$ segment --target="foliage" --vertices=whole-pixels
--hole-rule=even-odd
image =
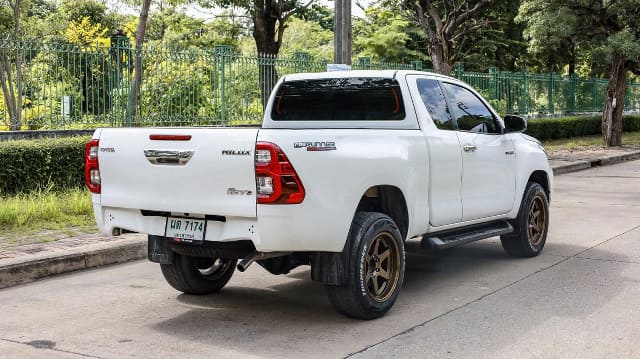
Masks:
[[[324,5],[318,4],[310,4],[312,5],[307,7],[299,10],[296,16],[298,18],[309,22],[316,23],[324,30],[333,32],[334,26],[334,10]]]
[[[470,50],[474,44],[469,42],[471,34],[476,33],[489,26],[490,22],[486,9],[492,4],[492,0],[404,0],[399,2],[404,14],[409,20],[424,31],[427,41],[427,49],[432,60],[434,71],[446,75],[450,74],[454,63],[463,59]]]
[[[369,57],[378,62],[389,62],[400,63],[423,58],[420,52],[410,46],[414,43],[414,39],[421,36],[418,28],[389,8],[373,6],[365,10],[365,17],[360,19],[355,20],[353,28],[354,48],[354,52],[359,56],[364,56]],[[423,35],[421,40],[424,41]]]
[[[603,135],[606,144],[610,146],[620,145],[621,139],[623,106],[617,105],[626,102],[627,84],[627,72],[640,74],[640,27],[637,22],[640,17],[640,1],[636,0],[602,1],[562,0],[525,0],[521,6],[519,16],[522,22],[526,22],[528,35],[534,44],[540,44],[550,39],[569,44],[569,53],[576,48],[586,48],[593,54],[593,58],[604,59],[603,63],[609,63],[609,82],[607,87],[602,119]],[[536,47],[552,54],[556,51],[541,45]],[[570,67],[575,65],[575,60],[571,58]],[[562,19],[553,18],[558,13]],[[536,50],[535,45],[532,51]]]
[[[70,138],[35,140],[25,140],[0,142],[0,196],[4,196],[17,193],[25,193],[44,189],[53,186],[58,189],[83,187],[84,144],[88,141],[87,137]]]
[[[567,138],[578,137],[592,135],[597,135],[602,133],[601,120],[601,116],[574,116],[570,117],[529,119],[527,122],[527,129],[526,133],[540,140]],[[623,131],[627,132],[636,131],[640,131],[640,115],[623,116]]]
[[[186,49],[190,48],[211,49],[217,45],[228,45],[232,47],[233,51],[237,51],[239,39],[242,33],[242,25],[235,22],[228,21],[226,17],[216,19],[206,22],[201,19],[197,19],[190,17],[183,13],[172,10],[167,10],[150,18],[149,31],[152,34],[155,32],[156,43],[176,49]],[[157,32],[161,32],[160,36]],[[152,35],[151,39],[155,37]]]
[[[288,30],[283,37],[283,48],[279,58],[292,58],[296,52],[308,52],[312,59],[318,60],[322,59],[329,60],[333,58],[333,35],[332,31],[325,30],[318,23],[306,21],[297,18],[293,18],[289,21]]]
[[[93,46],[106,47],[110,46],[110,39],[105,36],[108,30],[109,29],[103,27],[100,23],[92,24],[90,21],[89,17],[84,17],[78,22],[75,20],[71,20],[68,27],[64,33],[65,37],[70,43],[85,47],[88,46]]]
[[[88,17],[88,21],[93,24],[101,24],[105,23],[106,17],[106,7],[105,3],[89,0],[61,0],[60,13],[67,22],[73,22],[71,21],[79,22]]]

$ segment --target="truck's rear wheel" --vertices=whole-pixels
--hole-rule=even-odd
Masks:
[[[328,285],[327,289],[329,298],[333,306],[340,312],[349,316],[361,319],[373,319],[384,315],[393,305],[397,298],[403,282],[405,266],[405,256],[404,243],[397,227],[391,218],[384,214],[371,212],[358,212],[355,217],[351,227],[347,244],[348,258],[346,270],[347,274],[347,281],[344,285],[338,286]]]
[[[236,267],[237,260],[233,259],[223,259],[192,257],[174,254],[172,264],[161,264],[161,268],[163,275],[168,283],[174,288],[184,293],[201,295],[220,291],[227,283],[230,279]]]
[[[513,222],[514,228],[514,232],[510,234],[501,236],[501,242],[504,250],[510,255],[516,257],[533,257],[538,255],[542,250],[546,242],[549,218],[549,214],[548,199],[546,193],[540,184],[533,182],[529,182],[525,190],[518,216]]]

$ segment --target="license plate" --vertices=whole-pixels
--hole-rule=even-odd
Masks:
[[[203,219],[181,218],[169,217],[167,220],[165,236],[187,242],[196,241],[203,241],[206,227],[206,221]]]

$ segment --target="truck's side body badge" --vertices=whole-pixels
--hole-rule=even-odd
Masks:
[[[224,149],[226,150],[222,150],[222,155],[225,156],[246,156],[251,155],[252,151],[250,150],[240,150]]]
[[[332,151],[337,149],[335,142],[329,141],[321,141],[317,142],[294,142],[294,148],[306,148],[307,151]]]
[[[227,193],[229,195],[236,195],[249,196],[253,195],[253,191],[251,190],[244,190],[233,188],[228,188]]]

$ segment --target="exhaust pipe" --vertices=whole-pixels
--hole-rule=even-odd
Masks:
[[[247,269],[254,261],[259,260],[273,258],[287,255],[292,252],[255,252],[250,254],[241,260],[237,265],[237,269],[241,272],[245,272]]]

